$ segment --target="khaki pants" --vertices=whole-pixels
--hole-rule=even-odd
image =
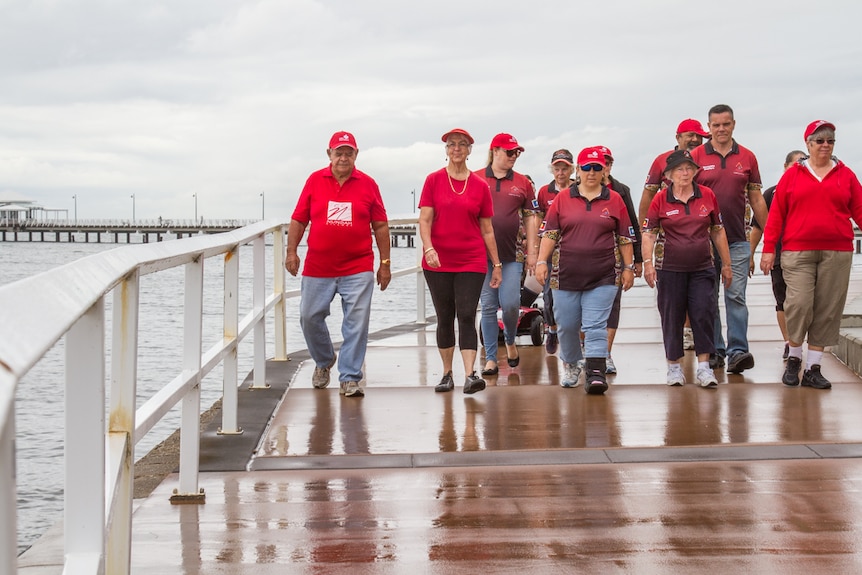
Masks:
[[[792,342],[801,343],[807,339],[809,345],[824,347],[838,344],[839,330],[847,295],[853,254],[849,251],[781,251],[781,264],[787,289],[787,296],[784,306],[789,337]]]

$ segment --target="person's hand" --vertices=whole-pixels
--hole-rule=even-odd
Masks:
[[[285,268],[292,276],[296,276],[299,270],[300,260],[299,256],[295,253],[287,253],[285,260]]]
[[[536,280],[539,284],[544,286],[547,280],[548,276],[548,265],[544,264],[535,266],[535,276]]]
[[[526,270],[531,274],[535,272],[536,267],[537,255],[529,255],[529,253],[526,257],[526,261],[525,266]]]
[[[638,262],[634,263],[634,267],[635,265],[634,273],[635,277],[642,277],[643,271],[644,266],[642,262]]]
[[[733,278],[733,273],[731,265],[726,264],[722,266],[721,271],[722,282],[725,289],[729,289],[731,285]]]
[[[751,254],[750,258],[748,276],[749,278],[753,276],[755,268],[755,261],[754,254]]]
[[[427,264],[431,268],[438,268],[441,266],[438,253],[435,249],[432,248],[423,255]]]
[[[491,279],[489,284],[491,288],[497,288],[501,285],[502,281],[502,269],[499,267],[494,267],[492,272]]]
[[[628,268],[624,268],[621,277],[621,283],[623,291],[628,291],[632,286],[634,282],[635,271]]]
[[[768,275],[774,267],[775,257],[775,253],[762,253],[760,263],[760,268],[764,275]]]
[[[390,265],[381,264],[378,269],[376,278],[381,291],[384,291],[388,286],[391,280],[391,270]]]
[[[649,286],[652,288],[656,287],[657,275],[654,267],[651,263],[649,264],[644,264],[644,269],[643,276]]]

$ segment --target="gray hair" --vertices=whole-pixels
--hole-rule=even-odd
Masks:
[[[806,142],[810,142],[816,138],[835,139],[835,131],[827,126],[824,125],[816,130],[807,138]]]

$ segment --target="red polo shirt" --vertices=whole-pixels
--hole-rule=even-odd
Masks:
[[[343,185],[339,185],[332,173],[330,166],[310,174],[291,218],[305,225],[310,224],[307,241],[308,246],[302,274],[311,277],[340,277],[373,270],[374,260],[372,245],[372,222],[387,222],[388,218],[378,186],[372,178],[355,168]]]
[[[490,165],[474,173],[483,178],[490,188],[493,205],[493,224],[498,253],[501,263],[518,261],[519,230],[524,216],[532,216],[538,208],[536,201],[534,189],[530,181],[523,175],[511,170],[502,178],[495,178]]]
[[[427,175],[418,206],[433,208],[434,212],[431,229],[431,242],[437,253],[441,268],[429,268],[423,257],[422,268],[440,272],[468,272],[487,273],[487,252],[479,223],[479,218],[491,218],[493,214],[492,199],[485,179],[471,173],[465,187],[464,180],[453,180],[451,185],[445,168]],[[458,194],[462,189],[464,193]]]
[[[692,158],[701,168],[695,177],[697,182],[713,190],[718,201],[729,244],[747,241],[746,226],[750,220],[748,198],[748,193],[753,189],[760,189],[762,182],[756,158],[752,152],[733,141],[732,148],[726,157],[716,152],[711,142],[707,142],[691,151]]]
[[[547,214],[551,205],[558,195],[560,191],[557,186],[556,182],[554,180],[548,184],[541,187],[539,190],[537,198],[538,204],[538,211]]]
[[[572,186],[567,193],[560,193],[551,206],[545,220],[544,233],[557,242],[559,253],[551,263],[551,288],[572,291],[587,291],[603,285],[614,285],[618,283],[619,267],[619,244],[632,242],[634,233],[625,204],[620,195],[603,186],[601,194],[591,202],[579,194],[577,186]]]
[[[662,184],[669,185],[670,181],[664,178],[664,171],[666,167],[668,156],[679,148],[675,147],[674,149],[665,152],[657,156],[650,167],[644,186],[645,189],[656,191],[660,189]]]
[[[657,234],[653,259],[655,268],[675,272],[689,272],[706,270],[714,268],[710,231],[722,227],[722,220],[715,194],[708,187],[694,184],[694,194],[685,204],[673,196],[673,183],[667,189],[657,194],[651,202],[644,224],[643,231]]]

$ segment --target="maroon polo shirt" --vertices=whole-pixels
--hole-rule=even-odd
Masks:
[[[711,189],[702,185],[694,184],[694,193],[685,204],[673,196],[673,183],[667,189],[657,194],[651,202],[644,224],[643,231],[657,234],[654,255],[654,267],[665,271],[688,272],[707,270],[713,268],[711,241],[711,231],[722,227],[722,218],[715,195]]]
[[[548,184],[540,188],[537,196],[538,206],[538,210],[543,213],[547,214],[551,205],[558,195],[560,191],[555,181],[553,181]]]
[[[502,178],[495,178],[490,165],[485,168],[474,173],[486,180],[490,188],[494,214],[492,220],[499,258],[501,262],[513,262],[517,261],[519,238],[519,231],[523,217],[534,214],[537,208],[535,193],[531,182],[523,175],[511,170]]]
[[[591,202],[579,194],[577,186],[572,186],[567,193],[560,193],[551,205],[545,221],[544,232],[558,243],[559,253],[551,263],[551,288],[572,291],[586,291],[604,285],[614,285],[618,283],[619,267],[619,244],[632,242],[634,233],[625,204],[620,195],[603,186],[601,194]]]
[[[645,189],[656,191],[661,187],[662,183],[669,185],[670,181],[664,178],[664,173],[666,166],[668,156],[672,153],[677,150],[676,146],[674,149],[665,152],[657,156],[650,167],[644,186]]]
[[[696,176],[696,181],[714,191],[721,213],[729,244],[747,241],[746,228],[748,216],[748,191],[760,188],[762,182],[756,157],[751,151],[737,144],[734,139],[732,148],[726,157],[716,152],[711,142],[707,142],[691,151],[692,158],[701,168]]]

